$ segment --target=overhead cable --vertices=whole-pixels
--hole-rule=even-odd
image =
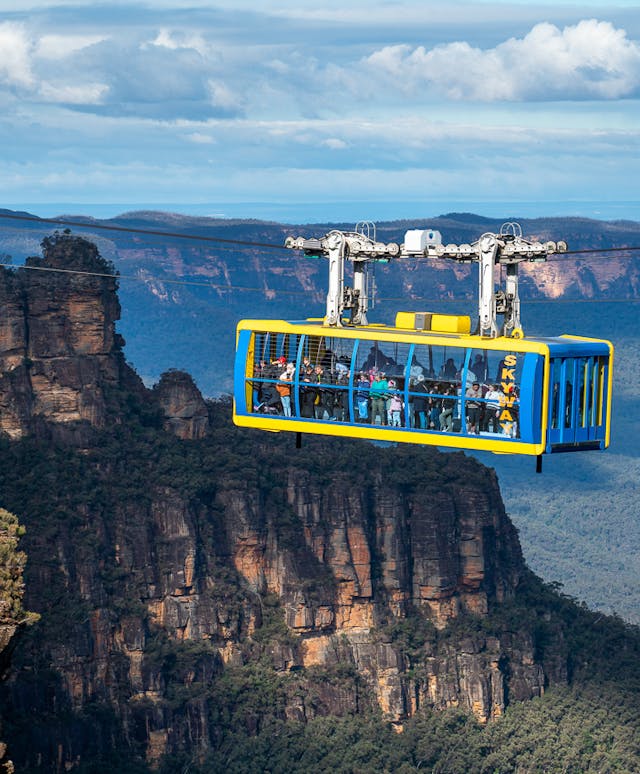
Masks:
[[[189,240],[194,241],[219,243],[225,245],[235,245],[280,250],[286,249],[283,245],[271,243],[192,234],[103,224],[95,222],[86,222],[55,218],[41,218],[37,216],[18,215],[7,213],[0,213],[0,219],[15,220],[80,228],[147,235]],[[588,248],[576,250],[570,250],[560,253],[551,253],[557,258],[549,258],[546,260],[562,260],[565,256],[585,254],[599,254],[604,253],[640,251],[640,246],[623,246],[621,247],[599,248]],[[432,256],[425,256],[427,260]]]

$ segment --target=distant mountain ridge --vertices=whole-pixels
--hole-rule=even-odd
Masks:
[[[127,342],[127,349],[146,383],[154,382],[165,369],[175,366],[190,371],[205,394],[214,395],[230,390],[235,324],[244,317],[295,318],[322,315],[327,284],[327,263],[283,248],[287,235],[322,236],[333,228],[353,229],[354,223],[322,223],[294,226],[255,220],[221,219],[141,210],[103,221],[77,215],[64,217],[88,225],[71,231],[95,242],[102,256],[113,263],[122,276],[119,293],[123,309],[120,329]],[[622,252],[557,256],[546,264],[526,264],[521,270],[522,320],[527,321],[526,300],[640,299],[640,253],[623,249],[640,246],[640,222],[623,221],[606,222],[574,217],[521,220],[523,235],[543,241],[565,239],[571,251],[620,248]],[[399,309],[413,308],[476,315],[477,273],[474,266],[440,262],[402,260],[376,267],[377,305],[371,317],[389,323]],[[445,242],[474,242],[486,231],[498,232],[503,221],[466,213],[449,213],[433,219],[382,222],[375,225],[378,240],[401,241],[408,228],[433,228],[440,231]],[[20,262],[27,256],[40,254],[40,241],[57,228],[54,224],[3,219],[1,252]],[[165,232],[178,236],[166,236],[91,229],[92,225]],[[178,235],[201,236],[221,242],[184,239]]]

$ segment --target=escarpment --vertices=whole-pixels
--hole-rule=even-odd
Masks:
[[[108,391],[119,384],[124,366],[115,327],[120,311],[114,278],[94,275],[113,274],[113,267],[101,259],[93,243],[66,235],[58,235],[43,241],[43,258],[31,258],[18,270],[3,269],[0,273],[0,299],[2,307],[0,330],[0,431],[15,439],[35,433],[45,424],[61,433],[65,429],[82,422],[97,428],[106,426],[108,410]]]
[[[232,427],[228,402],[205,403],[188,375],[173,371],[148,391],[124,361],[115,325],[119,309],[114,279],[21,271],[2,273],[0,413],[0,505],[16,513],[27,528],[24,547],[29,556],[25,604],[42,618],[25,636],[1,694],[2,714],[19,730],[14,759],[27,768],[42,760],[65,769],[118,752],[153,766],[180,750],[213,751],[232,727],[255,733],[267,717],[303,722],[321,715],[344,715],[381,710],[397,727],[422,708],[466,707],[483,723],[500,716],[511,702],[541,695],[547,685],[567,680],[567,656],[560,632],[504,616],[528,577],[515,530],[504,510],[495,474],[464,455],[311,438],[297,451],[289,437],[245,432]],[[34,266],[99,268],[99,256],[89,243],[67,236],[52,240]]]

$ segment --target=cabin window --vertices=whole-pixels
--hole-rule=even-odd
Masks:
[[[378,372],[383,372],[388,377],[404,380],[407,362],[409,355],[410,345],[396,342],[367,341],[361,340],[359,344],[357,360],[357,371],[366,373],[371,377]]]

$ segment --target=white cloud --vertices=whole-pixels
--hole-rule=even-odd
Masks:
[[[63,84],[59,85],[52,83],[44,82],[40,84],[39,93],[42,99],[48,102],[83,105],[95,105],[102,104],[109,90],[108,86],[104,84],[89,84],[77,85]]]
[[[215,107],[225,110],[238,110],[241,106],[241,101],[231,90],[228,86],[220,81],[212,80],[208,80],[208,87],[211,104]]]
[[[637,94],[640,90],[640,46],[627,38],[624,30],[614,28],[611,23],[591,19],[561,29],[549,23],[539,23],[522,39],[511,38],[492,49],[483,50],[462,41],[437,46],[429,50],[402,45],[384,47],[365,58],[362,63],[364,74],[369,77],[373,76],[406,94],[415,94],[428,87],[454,100],[495,101],[589,99],[617,99]]]
[[[24,27],[20,24],[9,22],[0,23],[0,86],[3,82],[11,86],[31,87],[34,82],[34,78],[31,67],[31,45]]]
[[[347,148],[348,144],[343,140],[335,137],[331,137],[321,141],[321,145],[328,148],[332,150],[341,150]]]
[[[61,59],[90,46],[103,41],[108,37],[101,35],[78,35],[52,34],[43,36],[39,40],[34,48],[34,55],[39,58],[56,60]]]
[[[194,50],[204,57],[208,55],[209,51],[209,47],[202,35],[196,34],[186,33],[179,31],[170,31],[166,29],[162,29],[158,34],[155,39],[148,44],[149,45],[172,50],[187,49]]]
[[[186,135],[186,139],[194,143],[202,145],[206,145],[215,144],[216,140],[211,135],[198,132],[194,132]]]

